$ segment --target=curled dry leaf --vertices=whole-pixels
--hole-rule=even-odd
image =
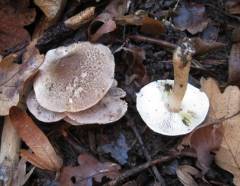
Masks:
[[[198,186],[198,185],[195,181],[193,177],[194,175],[195,177],[199,176],[200,172],[195,168],[191,166],[187,165],[181,165],[180,167],[179,165],[176,171],[177,176],[180,182],[185,186]]]
[[[64,22],[65,26],[74,30],[78,29],[80,26],[89,22],[93,19],[95,11],[95,7],[89,7],[79,13],[71,17],[65,21]]]
[[[207,41],[202,39],[198,37],[194,37],[196,38],[191,38],[193,44],[196,51],[195,55],[201,55],[206,53],[212,51],[222,48],[226,46],[224,43],[213,41]]]
[[[181,30],[182,31],[186,30],[192,34],[195,34],[204,30],[207,26],[209,21],[206,14],[205,10],[205,6],[203,4],[199,4],[192,2],[190,3],[183,3],[178,9],[178,15],[173,19],[175,26]]]
[[[225,3],[225,7],[227,11],[231,14],[235,14],[239,15],[240,13],[240,1],[238,0],[229,0]]]
[[[240,85],[240,75],[239,77],[240,71],[240,41],[239,43],[233,44],[232,47],[228,63],[229,63],[229,75],[228,80],[231,84],[235,84]]]
[[[164,32],[165,28],[163,24],[158,20],[154,19],[150,17],[145,14],[136,14],[136,13],[133,15],[128,15],[122,16],[115,18],[117,24],[124,25],[130,25],[141,26],[141,32],[156,36],[158,36],[162,33]]]
[[[93,179],[98,182],[101,182],[102,178],[105,176],[111,179],[113,179],[117,176],[119,175],[120,166],[114,163],[108,162],[102,163],[100,162],[92,156],[88,154],[83,154],[79,155],[78,160],[79,166],[73,167],[68,166],[63,168],[60,177],[60,186],[87,186],[85,185],[92,186],[93,184]],[[72,180],[74,180],[74,184],[73,182]]]
[[[0,78],[1,76],[0,85],[0,105],[1,103],[0,111],[0,115],[7,115],[9,114],[9,110],[11,106],[15,106],[18,104],[21,91],[23,87],[24,82],[30,77],[36,73],[40,65],[42,64],[43,60],[43,56],[39,54],[36,48],[35,47],[33,48],[29,47],[26,52],[23,58],[23,64],[19,65],[13,63],[15,58],[13,54],[5,58],[0,64]]]
[[[57,171],[61,168],[62,164],[62,162],[61,158],[57,155],[54,149],[50,143],[48,139],[43,132],[39,129],[28,115],[18,107],[12,107],[10,110],[10,119],[18,134],[21,138],[30,148],[34,153],[34,154],[31,153],[24,150],[21,153],[25,158],[36,166],[40,168],[49,170],[53,171]]]
[[[215,151],[219,148],[222,141],[223,133],[223,129],[220,123],[213,125],[205,125],[210,121],[216,120],[228,114],[227,113],[226,107],[228,95],[222,95],[219,89],[217,84],[212,78],[206,80],[202,79],[201,83],[202,87],[201,89],[206,93],[209,99],[210,103],[209,113],[205,122],[202,126],[191,133],[183,139],[182,145],[188,145],[196,151],[199,166],[202,170],[203,174],[207,172],[211,163],[213,159],[211,152]]]
[[[223,121],[222,123],[224,131],[223,138],[222,142],[219,149],[216,153],[215,160],[218,165],[224,169],[230,172],[234,175],[234,181],[235,185],[240,185],[240,157],[239,155],[240,151],[239,147],[240,139],[240,116],[239,114],[234,117]],[[202,85],[204,90],[209,96],[209,94],[213,96],[212,99],[214,104],[214,110],[211,115],[217,118],[228,117],[232,116],[240,111],[240,91],[238,87],[234,86],[229,86],[225,89],[223,93],[221,93],[218,90],[215,94],[213,91],[217,88],[212,88],[217,86],[216,82],[211,79],[202,81]]]
[[[114,18],[117,17],[124,15],[125,12],[126,14],[128,4],[128,0],[114,0],[110,2],[110,3],[101,14],[100,14],[93,20],[89,26],[88,30],[88,34],[91,42],[96,42],[102,36],[113,31],[117,28],[115,23]]]
[[[50,20],[52,20],[58,17],[61,13],[61,12],[63,9],[66,3],[66,0],[34,0],[34,2],[44,13],[46,17]]]
[[[0,23],[1,27],[0,28],[0,54],[3,55],[10,54],[8,53],[14,52],[22,48],[27,45],[30,40],[30,36],[29,34],[23,27],[30,24],[34,21],[36,13],[34,9],[32,9],[28,8],[29,5],[28,0],[16,0],[18,1],[14,1],[14,4],[9,2],[9,3],[4,2],[6,1],[1,1],[0,4],[0,18],[1,16]]]

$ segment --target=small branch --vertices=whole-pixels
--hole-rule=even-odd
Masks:
[[[137,139],[143,150],[145,156],[147,160],[147,161],[151,161],[151,157],[149,153],[145,147],[145,146],[141,137],[141,136],[138,131],[131,119],[129,119],[129,125],[132,129],[137,138]],[[161,186],[165,186],[165,182],[163,178],[159,172],[156,166],[154,165],[153,164],[152,169],[154,174],[159,182],[159,183]]]
[[[163,40],[152,38],[140,35],[131,35],[129,36],[128,37],[128,38],[136,41],[146,42],[159,45],[160,46],[164,48],[168,48],[172,50],[173,50],[178,46],[174,44]]]
[[[0,160],[0,180],[2,180],[2,185],[7,186],[11,186],[15,170],[16,170],[17,165],[19,158],[20,143],[20,139],[17,134],[16,131],[12,125],[9,116],[6,116],[4,120],[4,125],[2,133],[1,143]]]
[[[218,119],[214,119],[216,120],[206,122],[204,125],[200,125],[197,129],[196,127],[196,130],[203,127],[210,126],[208,125],[220,124],[225,121],[229,119],[231,119],[235,117],[240,114],[240,111],[237,111],[237,112],[229,116],[224,116]]]
[[[135,175],[140,172],[146,169],[147,169],[152,166],[166,162],[167,162],[176,158],[180,156],[184,156],[193,157],[195,158],[195,154],[192,154],[188,152],[176,152],[176,151],[171,154],[167,156],[159,157],[161,158],[150,161],[138,166],[124,172],[115,179],[103,185],[104,186],[115,186],[120,184],[125,180],[130,177]]]

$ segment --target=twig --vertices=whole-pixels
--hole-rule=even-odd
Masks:
[[[178,46],[174,44],[163,40],[153,38],[140,35],[131,35],[129,36],[128,37],[128,38],[136,41],[147,42],[154,44],[156,44],[162,47],[165,47],[170,49],[173,50]]]
[[[215,120],[206,122],[204,125],[200,125],[197,129],[196,127],[196,130],[200,128],[205,127],[210,125],[219,124],[229,119],[231,119],[235,117],[240,114],[240,110],[235,113],[229,116],[223,116],[222,118],[216,119]]]
[[[116,178],[113,180],[103,185],[104,186],[114,186],[118,185],[128,178],[135,175],[140,172],[148,168],[157,164],[160,164],[169,161],[178,157],[179,156],[185,156],[194,157],[195,159],[195,154],[194,154],[187,152],[176,152],[175,150],[175,152],[167,156],[159,157],[161,158],[150,161],[138,166],[124,172]]]
[[[134,133],[136,136],[136,137],[142,148],[145,156],[147,160],[147,161],[151,161],[151,157],[149,153],[145,147],[145,146],[142,139],[140,134],[139,133],[132,120],[130,118],[129,120],[129,125],[132,129]],[[154,174],[159,182],[161,186],[165,186],[165,182],[158,170],[156,166],[154,165],[153,164],[152,169]]]

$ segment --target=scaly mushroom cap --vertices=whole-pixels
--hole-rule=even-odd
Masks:
[[[53,122],[59,121],[65,117],[65,113],[61,113],[50,111],[44,108],[37,102],[36,97],[34,91],[31,91],[28,95],[26,102],[28,108],[31,113],[40,121],[48,123]]]
[[[50,111],[42,107],[37,101],[33,90],[28,96],[27,99],[27,106],[29,110],[38,120],[49,123],[50,122],[55,122],[60,120],[64,118],[64,120],[71,124],[75,125],[92,124],[105,124],[117,121],[118,120],[124,115],[127,110],[127,103],[123,100],[121,98],[125,97],[126,93],[121,89],[116,87],[112,87],[109,91],[99,103],[88,109],[83,111],[72,113],[61,113]]]
[[[88,109],[100,101],[104,96],[112,85],[114,77],[114,66],[115,68],[114,58],[108,47],[100,44],[92,44],[88,42],[78,42],[80,43],[73,44],[67,47],[61,47],[48,51],[43,64],[40,68],[40,71],[34,82],[34,89],[38,103],[47,110],[58,112],[77,112]]]
[[[100,124],[105,124],[114,122],[118,120],[126,113],[127,109],[127,103],[123,100],[121,98],[125,97],[126,93],[120,88],[114,87],[112,87],[102,100],[91,108],[88,109],[80,112],[70,113],[67,114],[68,117],[64,119],[70,123],[74,125],[93,124],[97,123]]]
[[[168,106],[168,98],[170,94],[171,88],[174,82],[173,80],[159,80],[150,83],[143,87],[137,95],[137,109],[140,115],[146,124],[154,131],[161,134],[170,136],[174,136],[186,134],[190,132],[199,125],[203,122],[208,112],[209,106],[209,102],[208,98],[205,93],[200,91],[200,90],[189,84],[187,85],[187,89],[181,104],[181,108],[180,112],[170,112]]]

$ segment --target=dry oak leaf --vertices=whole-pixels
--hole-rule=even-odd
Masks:
[[[188,135],[184,139],[182,143],[182,145],[188,145],[196,152],[197,158],[197,164],[199,168],[201,168],[203,174],[205,174],[209,169],[214,157],[210,152],[214,152],[219,148],[222,141],[223,134],[223,130],[222,125],[209,125],[207,126],[201,127]]]
[[[37,126],[29,116],[23,111],[20,108],[16,107],[12,107],[10,110],[10,119],[12,123],[18,134],[21,138],[30,148],[33,152],[33,153],[28,152],[30,151],[22,150],[20,153],[21,156],[28,161],[34,165],[42,169],[44,169],[52,171],[59,171],[62,165],[62,160],[56,153],[53,147],[46,136]]]
[[[20,94],[23,87],[24,82],[30,77],[35,74],[42,63],[43,61],[43,56],[39,55],[38,51],[34,46],[30,45],[29,46],[23,57],[23,64],[19,65],[15,63],[14,62],[17,57],[15,54],[10,55],[6,57],[1,61],[0,66],[0,106],[1,104],[0,111],[0,116],[7,115],[9,114],[9,110],[11,106],[16,106],[18,103],[20,98]]]
[[[204,30],[207,26],[209,21],[206,15],[205,8],[206,7],[202,4],[199,4],[195,3],[191,2],[193,3],[185,3],[181,6],[178,9],[178,15],[173,19],[175,26],[181,30],[182,31],[186,30],[192,34],[195,34]]]
[[[60,186],[92,186],[93,184],[93,179],[98,182],[101,182],[102,178],[105,176],[111,179],[113,179],[121,173],[119,173],[120,167],[120,166],[114,163],[108,162],[102,163],[89,154],[83,154],[79,155],[78,160],[79,166],[73,167],[68,166],[63,168],[61,173],[59,183],[60,181]]]
[[[27,44],[30,40],[31,39],[29,34],[23,27],[30,24],[34,21],[36,13],[35,10],[36,9],[32,9],[28,8],[29,2],[28,4],[28,0],[18,0],[13,2],[9,1],[8,3],[0,1],[0,18],[1,16],[0,23],[1,27],[0,28],[0,55],[6,55],[10,53],[14,52],[22,48],[27,45]]]
[[[226,170],[230,172],[234,175],[234,181],[235,185],[240,185],[240,147],[239,149],[240,141],[240,116],[239,114],[234,117],[224,120],[222,123],[224,130],[223,139],[219,149],[216,154],[215,159],[217,165]],[[225,89],[223,93],[221,93],[218,87],[216,82],[212,79],[204,80],[203,79],[202,84],[203,89],[207,94],[208,96],[211,95],[210,101],[212,106],[211,106],[209,115],[212,116],[208,119],[214,119],[226,117],[230,117],[234,115],[240,111],[240,89],[236,86],[229,86]]]

